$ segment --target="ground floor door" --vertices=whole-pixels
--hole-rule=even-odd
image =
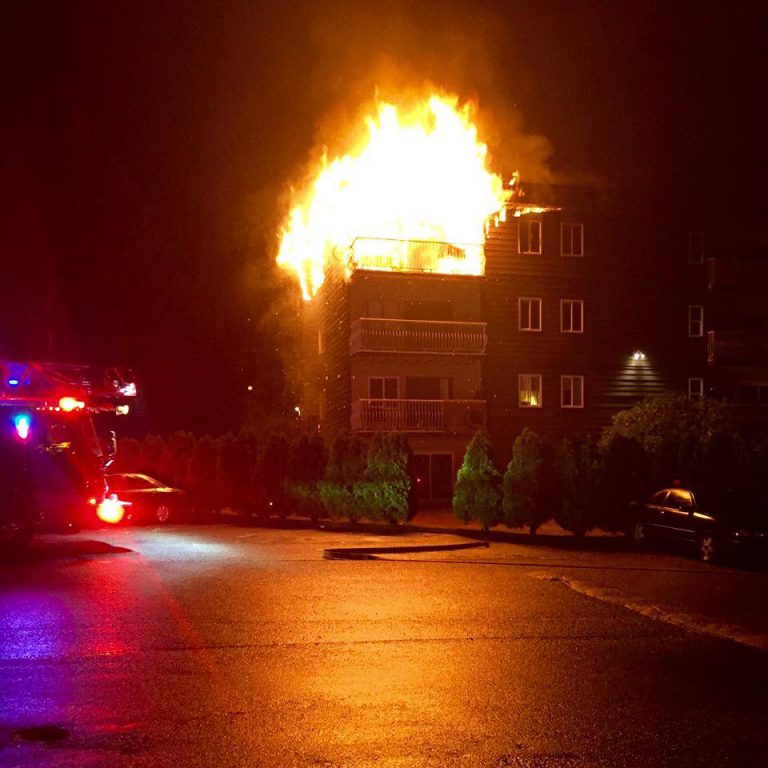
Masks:
[[[439,502],[449,502],[452,496],[453,484],[453,458],[451,454],[443,453],[433,453],[431,454],[415,454],[414,459],[414,465],[418,494],[420,501]]]

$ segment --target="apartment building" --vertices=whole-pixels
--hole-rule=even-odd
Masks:
[[[617,412],[647,396],[674,389],[691,397],[714,396],[727,399],[749,421],[768,412],[768,261],[743,259],[743,250],[726,259],[697,217],[669,208],[662,199],[611,190],[564,188],[530,189],[487,224],[483,275],[438,274],[434,269],[444,255],[462,258],[455,247],[440,243],[397,243],[410,257],[391,263],[392,242],[361,242],[348,279],[329,279],[306,310],[302,410],[316,419],[328,440],[344,429],[366,436],[383,429],[407,432],[416,457],[422,499],[446,501],[469,438],[480,428],[489,429],[500,466],[509,460],[514,439],[525,426],[553,439],[574,434],[597,434]]]

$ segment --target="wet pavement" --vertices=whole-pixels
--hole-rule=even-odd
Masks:
[[[326,550],[467,543],[448,534],[375,535],[321,531],[192,526],[101,531],[41,539],[26,562],[0,567],[0,766],[487,766],[491,768],[578,768],[590,766],[766,766],[768,757],[768,572],[706,566],[676,553],[634,553],[617,545],[592,551],[493,542],[486,548],[374,553],[367,560],[328,559]]]

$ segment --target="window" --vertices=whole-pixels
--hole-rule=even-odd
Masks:
[[[583,257],[583,224],[567,223],[563,222],[561,225],[561,256],[579,257]]]
[[[666,499],[669,492],[668,490],[663,490],[658,492],[652,497],[651,502],[653,505],[662,506],[665,504]]]
[[[561,315],[561,332],[566,333],[583,333],[583,300],[564,299],[560,301]]]
[[[541,238],[542,226],[540,221],[530,220],[521,220],[519,223],[519,252],[530,254],[542,254],[542,243]]]
[[[700,231],[689,231],[688,248],[688,261],[692,264],[702,264],[704,261],[704,233]]]
[[[768,383],[746,383],[740,385],[737,400],[738,404],[753,405],[768,405]]]
[[[398,399],[399,395],[399,383],[397,377],[373,377],[369,379],[369,395],[370,399]]]
[[[686,511],[692,510],[694,505],[692,495],[689,491],[682,489],[671,489],[667,500],[665,506],[675,509]]]
[[[525,331],[542,331],[542,300],[538,298],[519,298],[519,329]]]
[[[584,384],[582,375],[563,375],[561,378],[561,407],[566,408],[584,408]]]
[[[318,343],[318,354],[323,355],[325,351],[325,344],[324,333],[322,329],[318,329],[317,337]]]
[[[401,309],[397,301],[380,299],[372,299],[367,301],[367,316],[371,318],[398,318],[402,317]]]
[[[519,374],[519,407],[532,408],[542,407],[542,378],[540,374]]]
[[[688,378],[688,395],[689,399],[699,399],[704,397],[704,382],[703,378]]]
[[[702,337],[704,334],[704,322],[703,317],[704,313],[703,306],[699,305],[688,305],[688,333],[689,337]]]

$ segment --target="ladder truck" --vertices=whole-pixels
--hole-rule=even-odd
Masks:
[[[22,550],[37,530],[70,531],[97,521],[118,522],[122,512],[118,499],[107,496],[105,470],[114,460],[116,449],[115,433],[111,430],[105,440],[99,438],[93,420],[103,414],[127,414],[138,391],[132,372],[122,368],[11,360],[0,357],[0,556]]]

